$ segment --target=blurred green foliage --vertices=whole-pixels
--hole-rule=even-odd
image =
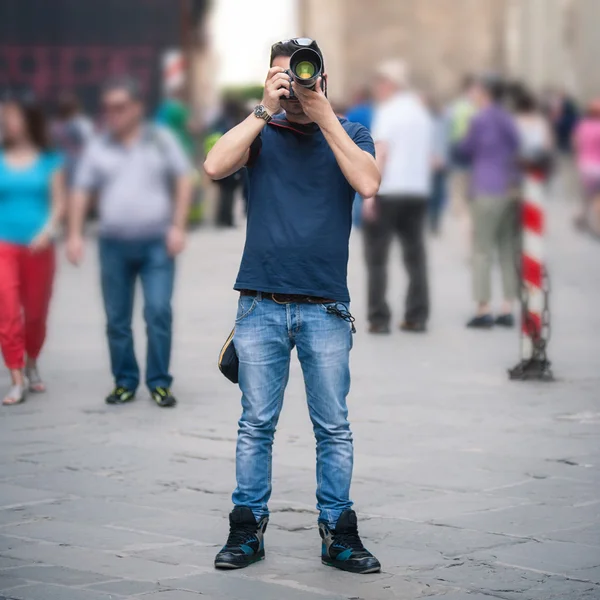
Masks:
[[[242,86],[229,86],[224,88],[222,92],[223,98],[227,100],[233,100],[242,102],[246,102],[250,100],[260,100],[263,96],[263,92],[264,86],[260,85],[244,85]]]

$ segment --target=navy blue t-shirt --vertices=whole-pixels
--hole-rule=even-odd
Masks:
[[[234,288],[285,294],[302,294],[346,302],[350,300],[347,285],[347,271],[354,191],[344,176],[318,125],[300,126],[289,122],[282,116],[277,116],[268,124],[252,146],[248,163],[249,183],[249,195],[246,243],[238,276]],[[339,119],[349,137],[362,149],[375,156],[374,143],[367,129],[359,124]]]

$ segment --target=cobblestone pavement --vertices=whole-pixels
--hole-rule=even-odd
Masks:
[[[356,448],[354,495],[362,536],[384,564],[382,575],[347,575],[321,566],[314,508],[314,445],[297,363],[294,367],[275,446],[273,512],[267,538],[267,560],[242,572],[220,573],[212,570],[212,558],[225,539],[234,477],[234,446],[240,394],[216,370],[216,357],[234,317],[236,298],[231,288],[243,242],[242,232],[196,232],[180,264],[174,366],[180,405],[174,410],[159,410],[143,392],[131,406],[107,407],[102,400],[110,385],[93,248],[80,271],[62,264],[54,301],[50,335],[42,365],[51,391],[16,407],[0,409],[0,599],[31,600],[184,600],[209,599],[362,600],[436,598],[447,600],[524,599],[600,599],[600,333],[598,244],[571,231],[568,207],[551,202],[550,264],[553,276],[551,357],[558,381],[548,384],[508,382],[505,369],[517,363],[518,344],[516,331],[473,332],[463,329],[470,310],[469,276],[456,226],[430,244],[434,305],[430,334],[418,337],[400,333],[381,339],[365,334],[364,276],[360,239],[353,239],[350,279],[358,328],[353,355],[353,390],[349,401]],[[399,298],[404,279],[394,254],[395,281],[390,297]],[[140,354],[144,344],[141,320],[135,325]]]

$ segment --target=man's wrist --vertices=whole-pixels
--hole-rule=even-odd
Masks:
[[[322,129],[330,130],[332,126],[334,126],[339,123],[336,114],[330,106],[330,109],[317,121],[317,125]]]
[[[271,121],[272,118],[275,111],[271,109],[263,102],[255,107],[253,113],[256,118],[263,121],[265,124]]]

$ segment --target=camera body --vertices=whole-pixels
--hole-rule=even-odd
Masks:
[[[290,69],[289,69],[285,71],[286,75],[288,75],[290,82],[296,81],[295,80]],[[296,95],[293,90],[290,86],[289,92],[290,92],[288,99],[296,99]],[[326,94],[326,84],[325,80],[322,80],[321,84],[321,88]],[[316,82],[312,87],[308,88],[314,90],[316,89]]]

